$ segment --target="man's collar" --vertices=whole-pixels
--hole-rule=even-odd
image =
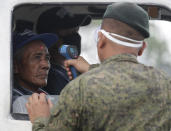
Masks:
[[[16,89],[20,91],[23,95],[32,95],[34,92],[30,90],[28,90],[28,89],[21,86],[17,86],[17,88]],[[40,88],[38,88],[37,93],[46,93],[44,94],[48,95],[48,93],[42,89]]]
[[[123,61],[130,61],[136,63],[138,63],[137,58],[135,55],[131,54],[118,54],[120,55],[116,55],[112,56],[109,58],[103,61],[102,64],[105,64],[111,62],[109,61],[114,61],[118,62]]]
[[[19,93],[22,93],[24,95],[32,95],[34,93],[32,91],[27,89],[23,87],[18,85],[18,86],[15,88],[21,92]]]

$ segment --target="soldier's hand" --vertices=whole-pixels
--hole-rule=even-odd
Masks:
[[[43,93],[39,94],[35,93],[31,96],[30,96],[26,105],[26,106],[29,116],[30,121],[33,123],[34,121],[35,120],[40,117],[43,117],[48,118],[50,115],[50,107],[51,109],[53,105],[51,101],[50,100],[49,98],[47,102],[46,95]]]
[[[78,72],[83,73],[88,71],[90,65],[83,57],[79,56],[77,59],[65,60],[64,65],[67,71],[69,78],[72,79],[72,74],[69,67],[72,66],[74,66]]]

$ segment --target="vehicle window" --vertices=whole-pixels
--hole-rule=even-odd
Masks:
[[[23,62],[22,59],[26,54],[22,53],[25,52],[31,51],[33,52],[33,48],[24,49],[27,47],[24,47],[19,51],[15,55],[15,48],[17,47],[14,43],[18,40],[14,39],[14,35],[18,34],[23,37],[26,34],[31,32],[30,36],[31,35],[48,33],[52,33],[58,35],[58,40],[57,44],[62,45],[68,43],[72,43],[72,39],[65,39],[64,40],[66,33],[68,37],[73,38],[73,32],[78,32],[82,38],[76,40],[81,40],[81,46],[75,46],[80,49],[79,53],[91,64],[99,63],[98,55],[97,53],[96,32],[100,25],[104,11],[109,3],[101,4],[96,3],[90,4],[78,4],[80,3],[73,4],[52,4],[26,4],[20,5],[15,7],[12,13],[12,21],[13,25],[12,30],[12,34],[13,60],[13,79],[12,98],[11,113],[14,119],[24,120],[28,120],[27,112],[25,106],[26,101],[27,103],[28,96],[32,94],[35,90],[25,85],[30,81],[30,78],[26,78],[31,75],[32,69],[35,69],[39,67],[35,67],[30,68],[28,64],[29,63],[38,62],[42,60],[46,61],[46,65],[43,65],[47,72],[52,73],[52,76],[48,76],[47,83],[42,83],[41,87],[38,92],[44,92],[48,94],[47,96],[55,103],[58,101],[58,97],[60,94],[60,92],[63,88],[69,81],[67,77],[64,74],[65,71],[61,63],[56,64],[54,59],[59,60],[62,58],[60,57],[57,58],[52,56],[54,52],[53,51],[57,52],[59,47],[54,44],[53,48],[45,47],[39,40],[39,49],[34,42],[35,41],[30,41],[36,50],[35,51],[41,50],[30,57],[31,52],[27,54],[30,61],[25,65],[22,63],[26,63],[26,58]],[[170,40],[169,33],[171,25],[171,18],[169,10],[165,9],[162,7],[148,6],[142,5],[143,8],[149,13],[150,17],[150,31],[151,35],[149,39],[147,39],[148,45],[146,50],[142,57],[137,57],[139,61],[150,66],[154,66],[163,70],[169,74],[167,75],[171,75],[171,62],[168,60],[171,56],[171,47],[169,41]],[[86,19],[87,24],[76,26],[77,28],[70,27],[70,24],[63,24],[64,20],[61,23],[62,29],[56,30],[51,29],[51,32],[45,32],[51,27],[47,26],[43,26],[38,27],[39,18],[42,13],[53,8],[58,8],[56,14],[60,16],[61,20],[66,14],[68,18],[64,21],[69,21],[69,17],[74,17],[72,16],[78,15],[80,19],[86,16],[91,16],[91,22]],[[37,77],[45,78],[47,77],[47,73],[43,73]],[[31,85],[40,84],[40,81],[34,80],[38,83],[33,83]],[[43,19],[43,21],[50,21],[50,17],[49,19]],[[42,27],[49,27],[46,30]],[[56,71],[56,68],[60,68],[61,69]],[[48,63],[48,61],[51,65],[51,69]],[[29,74],[23,70],[29,71]],[[69,29],[66,30],[66,26],[68,28],[69,25]],[[22,76],[22,79],[17,78]],[[53,78],[57,78],[56,79],[52,81]],[[22,64],[23,66],[18,66]],[[59,74],[61,77],[59,78]],[[20,82],[21,84],[17,84]],[[17,74],[22,73],[19,75]]]

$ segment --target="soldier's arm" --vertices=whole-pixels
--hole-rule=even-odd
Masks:
[[[101,64],[93,64],[89,66],[89,70],[93,69],[99,66]]]
[[[40,118],[34,121],[33,126],[33,131],[54,131],[74,131],[79,130],[80,126],[80,122],[82,107],[82,94],[78,84],[79,84],[79,80],[75,81],[73,81],[65,87],[61,94],[58,102],[56,106],[55,105],[51,111],[51,115],[49,119],[42,119]]]
[[[83,57],[80,56],[76,59],[74,59],[66,60],[64,64],[68,74],[69,77],[72,81],[72,74],[69,67],[72,66],[74,66],[78,72],[83,73],[84,73],[94,68],[99,66],[99,64],[94,64],[90,65]]]
[[[33,124],[33,125],[32,129],[33,127],[33,131],[45,131],[45,128],[48,122],[48,119],[46,118],[39,118],[35,120]]]
[[[68,70],[70,66],[74,66],[78,72],[79,71],[81,73],[87,72],[89,68],[90,64],[82,57],[80,55],[77,59],[73,59],[67,60],[64,62],[64,64],[67,70]]]

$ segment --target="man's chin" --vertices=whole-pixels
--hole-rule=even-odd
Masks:
[[[47,81],[40,81],[40,80],[35,84],[41,88],[46,86],[47,85]]]

